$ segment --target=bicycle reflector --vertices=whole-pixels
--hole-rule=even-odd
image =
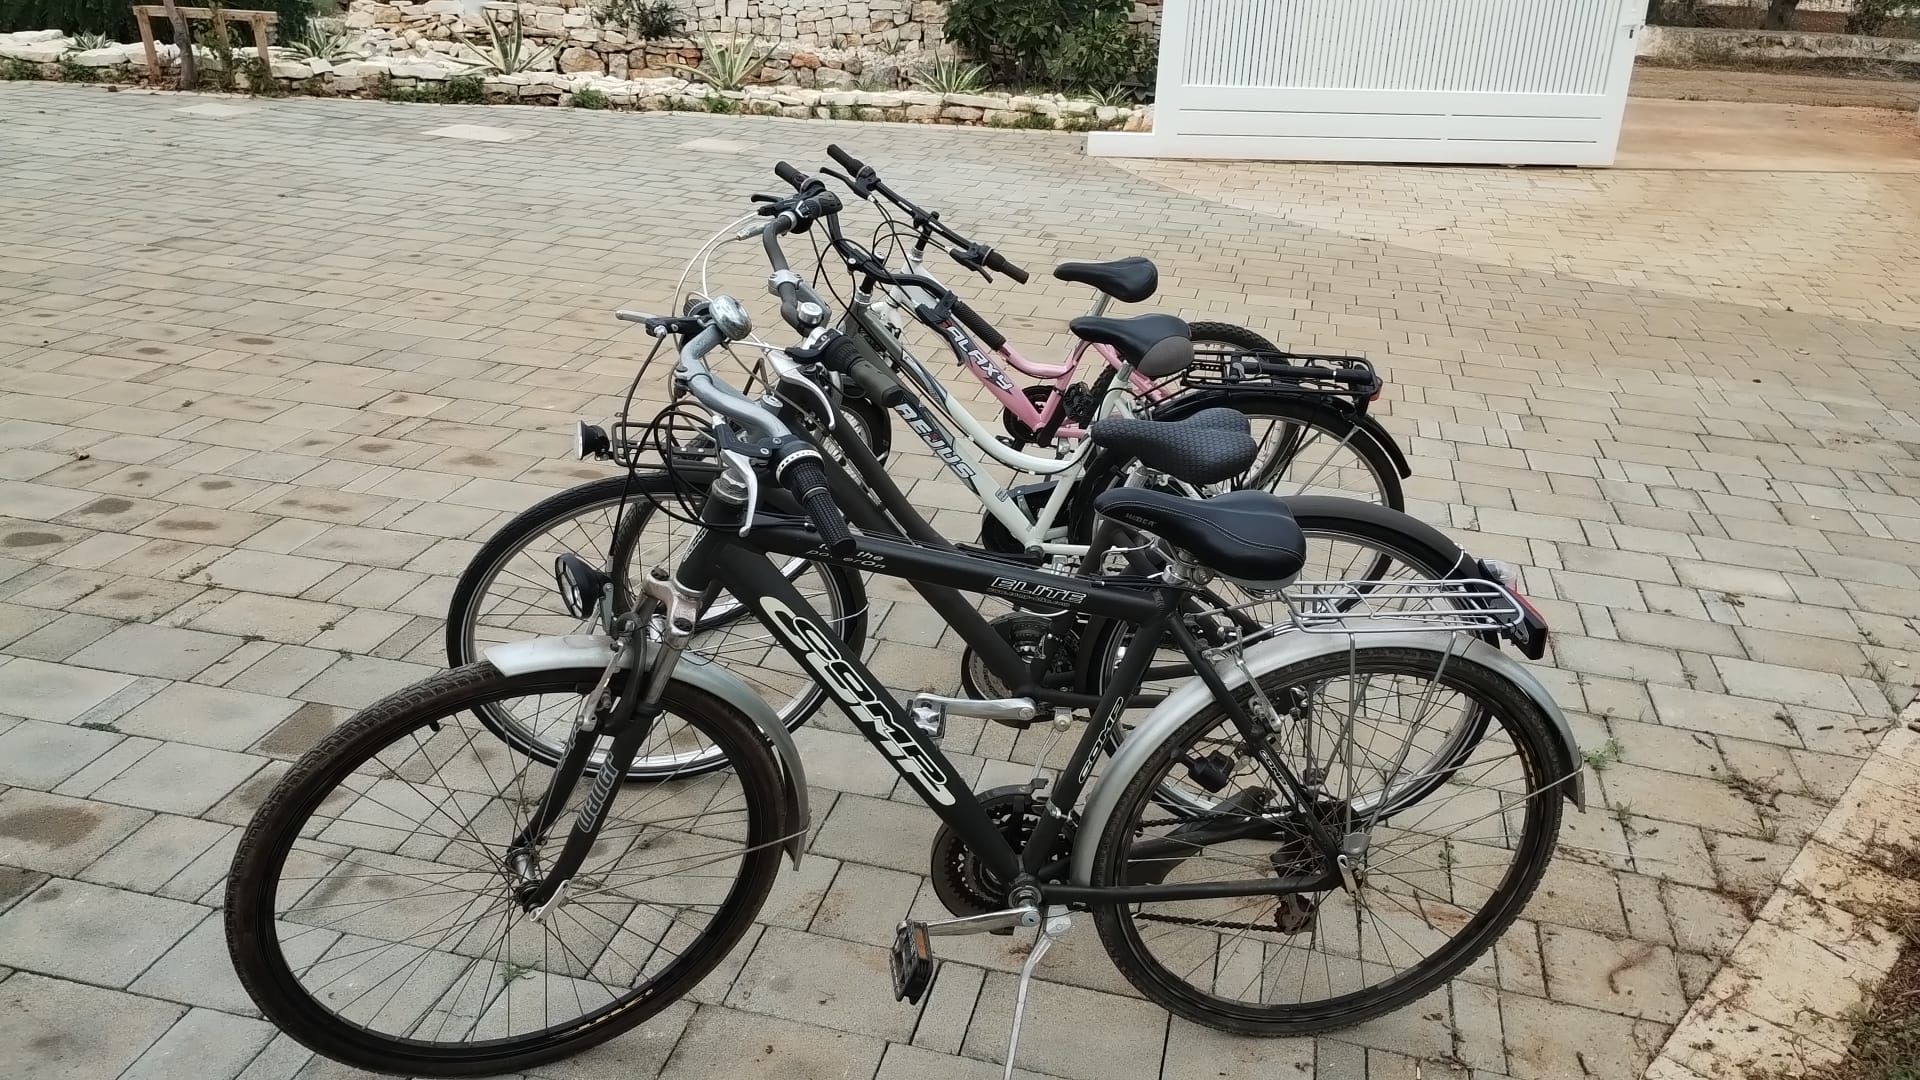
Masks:
[[[1549,634],[1549,627],[1546,619],[1524,595],[1522,575],[1518,566],[1498,560],[1485,559],[1478,561],[1484,574],[1504,587],[1522,609],[1523,616],[1520,622],[1509,628],[1505,633],[1528,659],[1539,660],[1544,656]]]

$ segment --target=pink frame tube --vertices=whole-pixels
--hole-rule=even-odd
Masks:
[[[999,357],[1012,368],[1032,378],[1052,382],[1054,390],[1043,407],[1038,406],[1022,392],[1004,388],[988,373],[971,364],[964,365],[1014,417],[1031,429],[1038,430],[1050,423],[1063,404],[1065,391],[1078,371],[1089,348],[1098,353],[1109,367],[1117,370],[1124,365],[1112,347],[1082,341],[1077,343],[1066,362],[1054,366],[1027,360],[1009,345],[999,350]],[[1134,370],[1129,377],[1134,391],[1158,403],[1167,396],[1150,380]],[[1058,433],[1071,438],[1084,434],[1077,425],[1063,424]]]

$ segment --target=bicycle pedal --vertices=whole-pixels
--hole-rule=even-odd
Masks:
[[[904,921],[898,926],[890,954],[890,965],[895,999],[918,1005],[932,983],[938,965],[925,924],[913,921]]]

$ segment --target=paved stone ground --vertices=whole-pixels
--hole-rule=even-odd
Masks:
[[[572,416],[605,414],[644,343],[605,314],[616,305],[665,306],[700,233],[736,215],[777,156],[810,163],[841,139],[1027,265],[1144,250],[1162,262],[1164,307],[1249,323],[1284,342],[1370,351],[1393,380],[1382,408],[1417,465],[1411,507],[1486,555],[1521,562],[1560,636],[1547,677],[1602,767],[1540,894],[1493,955],[1446,991],[1398,1015],[1320,1040],[1249,1042],[1212,1036],[1133,998],[1084,927],[1045,965],[1021,1064],[1073,1080],[1255,1076],[1632,1077],[1717,967],[1778,875],[1908,697],[1920,629],[1920,331],[1914,330],[1912,245],[1896,222],[1920,180],[1883,177],[1884,199],[1849,179],[1738,177],[1741,194],[1824,223],[1801,231],[1708,213],[1675,234],[1608,224],[1661,220],[1663,184],[1735,182],[1584,174],[1248,166],[1122,171],[1061,136],[683,116],[456,109],[297,99],[192,116],[178,97],[10,83],[0,91],[0,786],[0,1077],[342,1077],[258,1020],[228,970],[214,907],[239,823],[287,762],[348,711],[433,669],[450,578],[504,517],[584,472],[560,457]],[[921,1010],[888,1002],[879,945],[901,913],[933,903],[920,876],[932,824],[834,717],[807,737],[819,834],[731,965],[658,1021],[543,1077],[741,1075],[880,1077],[996,1075],[1018,954],[1002,938],[966,942]],[[1469,193],[1484,184],[1512,230],[1462,249],[1375,228],[1435,185]],[[952,687],[957,649],[903,604],[879,621],[878,666],[901,685]],[[1044,281],[977,296],[1021,346],[1056,350],[1082,290]],[[1802,274],[1794,243],[1844,236],[1844,273]],[[452,121],[506,125],[533,137],[489,145],[426,137]],[[963,506],[926,458],[905,457],[922,505]],[[997,727],[955,740],[970,767],[1006,757],[1012,740]],[[1527,227],[1571,206],[1596,222],[1529,240]],[[1740,295],[1725,292],[1726,251],[1755,252]],[[742,255],[726,285],[757,299],[759,270]]]

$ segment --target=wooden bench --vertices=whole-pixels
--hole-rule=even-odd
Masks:
[[[176,7],[176,11],[185,20],[198,19],[212,22],[223,34],[229,20],[244,22],[251,27],[260,62],[270,71],[272,61],[268,43],[268,30],[276,25],[278,16],[274,11]],[[134,5],[132,9],[136,18],[145,52],[150,79],[158,81],[161,71],[150,19],[157,17],[170,20],[172,14],[167,6],[157,5]],[[191,48],[190,42],[175,42],[177,47],[184,49]]]

